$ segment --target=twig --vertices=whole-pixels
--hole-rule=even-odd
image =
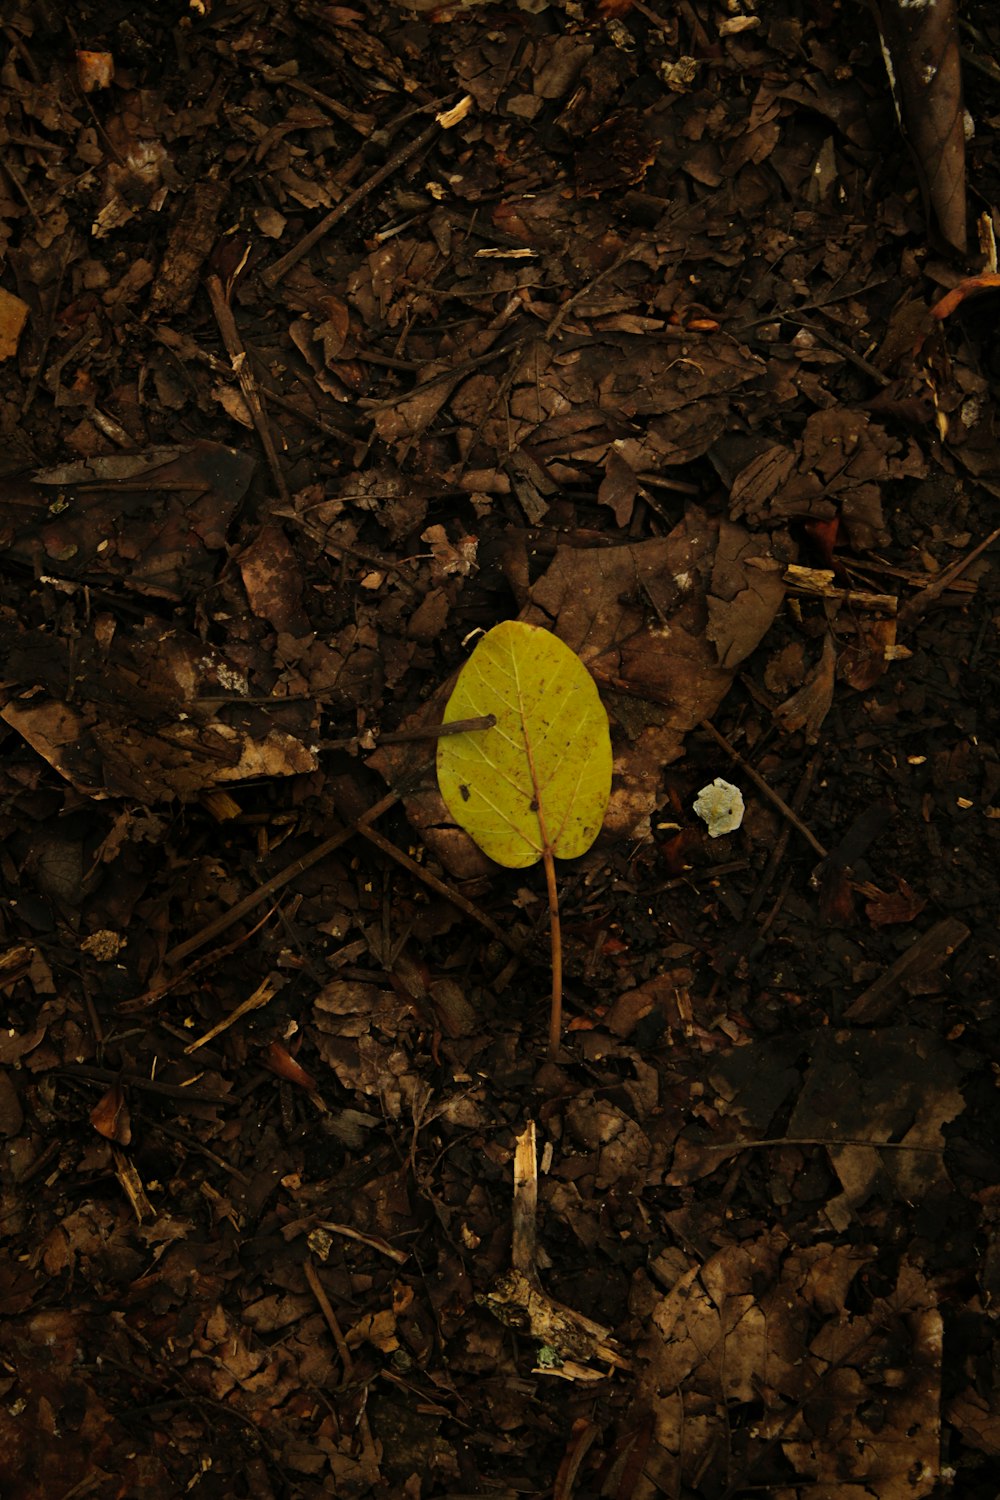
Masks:
[[[184,1053],[188,1055],[199,1049],[227,1030],[245,1015],[269,1004],[281,985],[268,975],[245,1001],[240,1004],[207,1032],[184,1048]]]
[[[866,1138],[844,1137],[839,1138],[778,1136],[754,1140],[740,1139],[714,1145],[707,1142],[699,1148],[703,1154],[733,1155],[748,1150],[789,1146],[800,1147],[816,1147],[832,1150],[848,1146],[893,1151],[910,1152],[940,1156],[944,1149],[943,1145],[931,1146],[909,1144],[905,1142],[881,1141]]]
[[[562,989],[563,983],[562,960],[561,925],[554,858],[551,847],[546,839],[543,855],[543,863],[546,879],[549,912],[552,982],[548,1051],[550,1060],[557,1061],[562,1028]]]
[[[420,865],[389,840],[368,825],[358,825],[357,832],[374,846],[386,854],[420,881],[485,928],[491,935],[511,950],[515,950],[514,940],[490,917],[466,897]]]
[[[261,384],[259,388],[266,400],[300,420],[306,422],[325,435],[347,443],[355,443],[358,439],[358,434],[306,410],[295,402],[276,392],[267,385]]]
[[[785,855],[792,831],[791,825],[786,823],[771,851],[763,873],[750,899],[743,917],[735,932],[731,943],[720,946],[715,961],[717,972],[707,999],[713,1000],[723,982],[723,976],[731,973],[748,949],[754,937],[765,931],[777,915],[784,893],[780,894],[763,926],[757,930],[752,924],[762,905]],[[820,761],[820,755],[816,752],[808,763],[793,796],[791,804],[792,811],[798,814],[809,795]],[[712,873],[719,874],[719,866]]]
[[[341,829],[287,866],[197,933],[167,953],[163,960],[166,965],[176,965],[198,948],[211,941],[252,911],[270,896],[344,844],[359,831],[392,807],[399,801],[401,793],[394,790],[389,792],[355,822]]]
[[[305,1277],[326,1322],[341,1360],[345,1384],[353,1377],[353,1359],[329,1299],[319,1279],[312,1257],[305,1259],[303,1267]]]
[[[798,316],[791,311],[780,315],[782,319],[814,335],[862,371],[875,383],[883,388],[891,384],[889,377],[870,362],[860,355],[849,345],[838,339],[822,327]]]
[[[37,364],[31,376],[20,410],[20,418],[24,420],[32,406],[45,370],[48,355],[54,332],[63,285],[72,254],[73,239],[71,235],[66,237],[66,245],[60,260],[58,278],[49,305],[45,311],[41,343],[37,358]],[[10,172],[9,166],[5,169]]]
[[[846,1008],[844,1019],[855,1024],[876,1024],[886,1021],[891,1016],[900,987],[910,978],[936,969],[970,936],[970,929],[956,918],[948,917],[936,923],[910,946],[890,967]]]
[[[281,500],[286,505],[290,503],[290,495],[279,462],[257,383],[219,276],[213,274],[206,278],[205,283],[223,342],[230,357],[255,428],[264,450]]]
[[[168,352],[175,363],[180,375],[191,383],[186,371],[186,360],[197,360],[225,380],[232,381],[238,378],[232,364],[197,345],[193,339],[182,336],[164,325],[147,326],[149,333]],[[358,434],[327,420],[316,416],[262,382],[258,382],[258,389],[262,397],[297,418],[310,424],[325,435],[347,442],[356,442]],[[299,384],[307,384],[301,378]]]
[[[106,1085],[120,1082],[124,1087],[161,1095],[165,1097],[198,1103],[225,1104],[235,1102],[232,1095],[179,1085],[167,1084],[135,1074],[82,1065],[56,1069],[56,1076],[97,1085]]]
[[[1000,528],[997,528],[961,558],[944,569],[915,596],[902,606],[898,616],[898,628],[905,629],[912,625],[952,584],[959,575],[988,548],[1000,538]]]
[[[139,1224],[157,1217],[157,1211],[150,1202],[140,1174],[134,1163],[117,1145],[112,1145],[112,1156],[118,1181],[130,1204]]]
[[[488,715],[452,721],[446,724],[440,724],[382,734],[374,734],[373,738],[378,746],[446,737],[458,733],[488,729],[496,725],[495,715]],[[360,736],[356,735],[338,739],[318,741],[318,748],[327,750],[334,749],[355,749],[359,747]]]
[[[466,457],[461,466],[460,473],[464,471],[490,417],[500,402],[506,400],[521,365],[522,352],[526,361],[532,349],[536,352],[544,344],[551,344],[559,333],[565,320],[573,309],[603,281],[631,259],[642,242],[641,238],[629,242],[611,264],[595,275],[589,282],[570,297],[555,314],[539,338],[529,343],[528,339],[521,339],[512,346],[507,369],[480,418],[466,447]]]
[[[275,903],[251,929],[230,943],[212,951],[169,980],[151,987],[147,991],[131,1000],[123,1002],[116,1007],[118,1015],[132,1014],[143,1010],[156,1003],[180,985],[187,982],[204,969],[217,963],[238,949],[266,923],[278,908]],[[182,1088],[177,1091],[183,1093],[188,1092]]]
[[[514,358],[522,351],[527,341],[524,335],[508,344],[498,345],[479,356],[472,356],[429,376],[401,394],[372,403],[362,402],[360,407],[368,417],[393,408],[416,397],[424,391],[444,381],[457,380],[466,374],[489,364],[502,357]],[[409,368],[412,362],[406,362]]]
[[[258,69],[266,81],[296,91],[309,98],[367,138],[376,130],[377,120],[374,115],[364,114],[352,110],[342,103],[301,80],[265,64],[261,64]]]
[[[290,507],[275,508],[272,512],[273,517],[287,520],[301,529],[334,557],[355,559],[377,569],[394,573],[398,584],[414,596],[420,592],[414,582],[407,575],[414,560],[410,558],[397,562],[361,548],[339,544],[330,538],[329,529],[310,520],[307,515],[300,514]]]
[[[409,1252],[397,1249],[388,1243],[384,1238],[359,1231],[349,1226],[328,1221],[319,1221],[315,1228],[350,1239],[386,1256],[397,1264],[405,1264],[409,1258]]]
[[[551,342],[558,334],[571,311],[605,280],[634,257],[640,245],[644,243],[647,237],[640,236],[625,245],[616,258],[563,303],[547,327],[543,336],[546,342]]]
[[[150,1122],[150,1128],[161,1133],[183,1145],[186,1149],[201,1155],[227,1173],[244,1187],[251,1186],[251,1179],[239,1169],[228,1162],[222,1157],[186,1133],[163,1121]]]
[[[5,174],[36,224],[40,223],[40,218],[31,199],[11,164],[9,159],[0,160],[0,170]]]
[[[782,814],[802,835],[822,860],[830,853],[815,837],[794,811],[754,768],[750,766],[721,733],[707,720],[702,720],[699,724],[750,778],[758,788],[779,810]]]
[[[771,852],[761,879],[748,904],[745,920],[749,922],[758,912],[773,881],[778,868],[785,854],[791,834],[791,828],[787,825],[782,831]],[[792,811],[797,815],[805,804],[812,787],[820,762],[820,755],[818,751],[812,756],[796,789],[790,806]]]
[[[471,718],[454,720],[447,723],[399,731],[378,737],[380,743],[399,743],[430,738],[441,738],[460,733],[483,730],[495,727],[496,717],[491,713]]]
[[[262,273],[261,279],[268,290],[274,290],[301,259],[342,220],[384,182],[432,142],[442,128],[436,119],[408,145],[403,147],[329,213],[290,250],[272,266]]]
[[[63,1141],[57,1137],[38,1155],[30,1165],[19,1174],[18,1181],[19,1189],[32,1179],[47,1169],[54,1159],[60,1155],[63,1149]],[[0,1223],[6,1217],[10,1217],[14,1211],[12,1207],[7,1214],[0,1214]],[[11,1204],[19,1202],[11,1195]]]
[[[305,1277],[319,1306],[335,1344],[342,1363],[345,1385],[351,1381],[354,1375],[353,1360],[331,1304],[319,1279],[314,1263],[310,1258],[304,1262]],[[362,1407],[358,1420],[358,1426],[365,1458],[374,1465],[377,1460],[377,1451],[374,1445],[366,1410]]]
[[[537,1265],[537,1165],[535,1124],[530,1119],[516,1141],[513,1182],[511,1271],[500,1275],[486,1294],[476,1298],[502,1322],[520,1333],[527,1331],[537,1342],[554,1348],[568,1357],[564,1369],[570,1380],[587,1376],[577,1360],[600,1359],[614,1368],[628,1369],[628,1361],[622,1357],[607,1327],[548,1296],[540,1284]]]
[[[865,609],[895,615],[898,611],[898,598],[894,595],[878,594],[863,590],[838,587],[833,582],[835,575],[832,570],[809,568],[793,564],[784,571],[784,580],[795,592],[837,600]]]

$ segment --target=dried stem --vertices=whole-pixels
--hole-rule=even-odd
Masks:
[[[562,1023],[562,956],[561,927],[554,859],[551,847],[546,843],[543,853],[543,861],[547,883],[550,923],[552,982],[549,1036],[549,1059],[557,1061],[561,1037]]]

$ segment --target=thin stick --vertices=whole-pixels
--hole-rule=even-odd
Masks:
[[[193,978],[198,972],[221,961],[224,957],[228,956],[249,940],[270,918],[279,907],[276,902],[249,931],[227,944],[202,957],[168,981],[155,985],[139,996],[118,1005],[117,1010],[118,1015],[127,1015],[141,1011],[157,1003],[175,988]],[[178,1094],[188,1093],[185,1089],[178,1087]]]
[[[815,837],[810,830],[793,810],[769,784],[739,753],[708,719],[700,721],[700,727],[712,737],[716,742],[750,778],[764,795],[775,805],[786,819],[807,841],[821,859],[826,858],[829,852]]]
[[[184,1048],[185,1055],[189,1055],[214,1039],[223,1032],[227,1030],[245,1015],[268,1004],[278,991],[278,985],[269,975],[257,988],[248,999],[240,1004],[207,1032]]]
[[[964,556],[944,569],[916,595],[903,606],[898,615],[898,625],[900,629],[907,629],[944,593],[967,567],[1000,538],[1000,528],[996,528]]]
[[[460,733],[483,730],[493,727],[497,721],[495,715],[489,714],[454,721],[383,734],[372,735],[378,746],[424,740],[443,738]],[[358,749],[360,737],[357,735],[338,739],[318,741],[319,749]],[[245,701],[234,697],[224,701]],[[273,697],[262,701],[274,702]]]
[[[479,356],[471,357],[438,372],[420,381],[404,393],[364,406],[365,416],[372,416],[395,407],[420,395],[425,391],[447,380],[457,379],[467,372],[481,367],[503,357],[510,359],[516,356],[524,347],[527,341],[523,336],[507,345],[498,345]]]
[[[261,63],[259,70],[267,81],[296,91],[313,100],[334,115],[350,125],[367,139],[375,130],[378,122],[375,116],[351,110],[341,102],[319,91],[307,83],[282,73],[276,68]]]
[[[313,1261],[310,1256],[303,1263],[304,1275],[323,1316],[332,1337],[342,1364],[344,1383],[349,1382],[353,1375],[353,1359],[329,1299],[320,1281]]]
[[[374,829],[360,822],[356,832],[399,864],[417,879],[485,928],[492,936],[511,950],[516,951],[517,944],[492,918],[459,892],[421,866],[402,850]]]
[[[222,339],[238,379],[240,388],[267,459],[280,498],[285,505],[290,504],[290,496],[280,465],[269,425],[260,397],[259,389],[220,278],[214,274],[207,277],[205,284]]]
[[[772,1137],[755,1140],[736,1140],[714,1146],[706,1143],[703,1149],[706,1153],[713,1152],[732,1154],[746,1150],[792,1146],[823,1147],[831,1150],[846,1146],[934,1155],[943,1155],[944,1146],[912,1145],[904,1142],[880,1141],[868,1138],[792,1137]]]
[[[388,1257],[398,1264],[405,1264],[409,1258],[409,1252],[396,1249],[381,1237],[364,1233],[348,1226],[328,1221],[319,1221],[317,1228],[358,1242]]]
[[[547,882],[550,925],[552,984],[549,1036],[549,1057],[552,1062],[557,1060],[560,1046],[562,1023],[562,956],[561,927],[555,867],[552,849],[547,842],[543,851],[543,863]]]
[[[287,866],[193,936],[164,955],[164,964],[174,966],[204,944],[214,939],[253,910],[271,895],[354,837],[361,827],[373,821],[397,803],[401,795],[399,791],[391,791],[359,818],[356,822],[341,829]]]
[[[97,1085],[120,1081],[123,1086],[189,1102],[233,1104],[233,1095],[158,1082],[135,1074],[94,1067],[72,1065],[55,1070],[56,1076]]]
[[[152,1129],[181,1144],[188,1150],[204,1157],[245,1187],[251,1186],[251,1179],[245,1174],[222,1157],[189,1135],[164,1121],[149,1122]]]
[[[436,118],[428,127],[393,156],[369,178],[332,210],[288,252],[263,274],[261,280],[270,290],[274,290],[287,274],[321,239],[379,186],[433,141],[442,128]]]
[[[303,1267],[306,1280],[319,1306],[335,1345],[342,1364],[344,1377],[342,1385],[347,1386],[354,1378],[354,1367],[351,1354],[330,1301],[320,1281],[314,1262],[310,1256],[304,1263]],[[367,1414],[363,1406],[358,1421],[358,1428],[361,1438],[363,1459],[371,1463],[376,1455]]]

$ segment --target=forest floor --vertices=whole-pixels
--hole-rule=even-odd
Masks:
[[[1000,1140],[999,291],[967,286],[985,262],[936,240],[894,111],[874,19],[852,4],[606,3],[405,12],[377,0],[242,0],[150,5],[16,0],[4,10],[0,189],[0,986],[0,1487],[6,1500],[367,1497],[854,1500],[995,1499],[1000,1455]],[[611,720],[616,774],[604,829],[587,855],[560,865],[567,1022],[557,1060],[548,1060],[549,918],[542,870],[494,867],[449,819],[434,782],[434,733],[453,679],[480,632],[513,617],[554,629],[592,672]],[[965,34],[969,221],[1000,227],[1000,20],[983,3]],[[692,804],[716,778],[740,789],[742,826],[713,838]]]

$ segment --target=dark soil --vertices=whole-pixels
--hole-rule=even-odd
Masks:
[[[406,11],[379,0],[242,0],[144,6],[11,0],[2,19],[0,210],[0,985],[0,1479],[4,1500],[490,1496],[815,1500],[994,1499],[1000,1453],[1000,1197],[997,974],[1000,865],[998,286],[988,236],[1000,232],[1000,25],[991,5],[970,8],[964,44],[970,253],[962,255],[897,124],[874,17],[859,5],[688,1]],[[567,1020],[558,1060],[548,1061],[549,918],[542,870],[495,867],[451,821],[435,787],[433,731],[477,634],[515,617],[555,630],[592,671],[611,721],[617,769],[604,829],[589,854],[560,866]],[[693,803],[718,778],[742,793],[742,824],[713,838]]]

